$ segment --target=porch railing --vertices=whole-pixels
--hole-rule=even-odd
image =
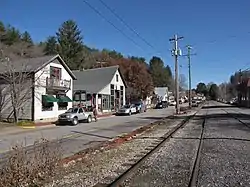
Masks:
[[[56,89],[71,89],[71,80],[60,79],[54,78],[48,78],[47,76],[46,80],[46,84],[47,88]]]

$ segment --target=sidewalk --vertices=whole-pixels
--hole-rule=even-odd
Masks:
[[[14,126],[2,128],[0,130],[0,136],[3,135],[12,135],[16,134],[29,132],[36,131],[43,129],[58,128],[55,124],[50,124],[52,123],[48,124],[47,124],[43,126],[42,125],[38,126],[30,126],[24,127],[18,126]]]
[[[5,135],[10,135],[29,132],[42,130],[43,129],[59,128],[56,124],[55,122],[38,122],[34,124],[36,125],[28,126],[13,126],[0,128],[0,136],[4,134]],[[104,119],[116,116],[113,114],[103,114],[101,115],[97,115],[98,119]]]

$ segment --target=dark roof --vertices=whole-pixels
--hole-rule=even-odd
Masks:
[[[57,59],[71,76],[74,79],[76,79],[75,75],[73,73],[66,64],[60,56],[61,55],[55,55],[53,56],[47,56],[32,58],[22,59],[11,61],[11,63],[7,61],[6,60],[6,64],[3,64],[3,62],[0,66],[0,73],[3,73],[9,70],[10,68],[16,72],[21,72],[19,71],[26,72],[37,72],[46,66],[51,62],[56,59]]]
[[[73,71],[73,72],[76,76],[77,80],[75,81],[74,82],[74,87],[73,85],[74,90],[83,90],[90,93],[97,93],[101,91],[106,86],[110,83],[116,72],[118,70],[121,76],[122,77],[122,76],[119,70],[119,66],[109,66],[111,67],[106,67],[91,69],[80,71]],[[126,85],[124,79],[122,78],[124,83],[126,87]]]

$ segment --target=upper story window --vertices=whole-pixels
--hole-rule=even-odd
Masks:
[[[57,79],[61,79],[61,68],[50,66],[50,77],[53,78]]]
[[[119,77],[117,73],[116,75],[116,82],[120,81],[119,80]]]

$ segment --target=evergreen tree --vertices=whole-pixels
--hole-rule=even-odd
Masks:
[[[212,84],[210,87],[209,91],[209,95],[212,100],[217,100],[218,96],[218,92],[219,90],[217,85],[216,84]]]
[[[0,42],[2,42],[5,32],[6,32],[4,23],[0,21]]]
[[[172,74],[171,70],[169,66],[164,67],[164,63],[161,58],[157,57],[153,57],[150,61],[149,66],[149,70],[151,74],[153,81],[155,87],[166,87],[166,86],[170,87],[172,83]]]
[[[5,26],[3,22],[1,20],[0,22],[0,32],[5,32]]]
[[[20,31],[14,27],[8,26],[5,33],[3,38],[2,41],[4,44],[9,45],[13,45],[15,43],[19,42],[21,38]]]
[[[81,32],[78,27],[76,23],[72,20],[68,20],[63,23],[56,34],[57,36],[59,47],[59,53],[71,69],[78,69],[80,64],[81,59],[81,52],[83,47],[82,43],[82,39]]]
[[[197,84],[196,92],[202,94],[204,94],[206,96],[209,90],[206,85],[205,83],[201,82]]]
[[[49,36],[46,41],[45,44],[44,53],[47,55],[53,55],[58,53],[58,49],[57,38],[54,36]]]
[[[22,41],[27,43],[33,45],[33,43],[32,39],[30,35],[26,30],[21,36],[21,39]]]

